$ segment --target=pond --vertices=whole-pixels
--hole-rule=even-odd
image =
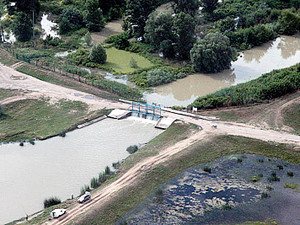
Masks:
[[[0,215],[0,225],[25,216],[25,214],[31,214],[42,209],[44,199],[49,197],[56,196],[63,200],[71,198],[71,195],[78,196],[82,186],[89,183],[91,178],[96,176],[108,166],[112,166],[112,163],[124,159],[129,155],[126,149],[129,145],[144,144],[162,132],[161,130],[154,128],[155,122],[148,120],[132,117],[122,120],[106,119],[85,128],[68,133],[65,138],[59,137],[52,138],[44,141],[37,141],[35,145],[27,144],[22,148],[17,144],[6,144],[0,145],[0,190],[1,194]]]
[[[239,56],[238,60],[232,63],[232,68],[216,74],[195,74],[166,85],[164,85],[154,88],[154,93],[144,93],[144,99],[149,103],[158,103],[165,106],[174,106],[172,105],[186,106],[194,101],[197,97],[209,94],[226,87],[252,80],[260,76],[261,74],[269,72],[273,70],[288,67],[300,62],[300,36],[282,36],[261,46],[246,51]]]
[[[293,190],[288,188],[284,188],[284,184],[289,183],[300,184],[300,166],[287,163],[283,160],[256,155],[243,155],[227,156],[216,160],[216,161],[187,169],[161,186],[150,194],[146,200],[141,203],[118,222],[125,221],[129,224],[225,224],[239,224],[248,221],[263,221],[269,218],[275,219],[281,224],[299,224],[300,218],[299,210],[300,208],[300,196],[297,190]],[[274,172],[281,181],[271,182],[269,180]],[[255,182],[251,181],[252,176],[259,176],[259,180]],[[203,172],[204,167],[211,168],[211,173]],[[293,172],[294,176],[288,176],[287,171]]]

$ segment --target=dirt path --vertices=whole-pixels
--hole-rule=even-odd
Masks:
[[[218,121],[209,121],[197,119],[191,117],[178,115],[168,112],[163,112],[163,116],[166,116],[182,120],[186,122],[195,124],[202,127],[202,130],[188,138],[175,144],[165,149],[155,156],[144,159],[129,170],[121,177],[117,180],[104,188],[93,194],[91,202],[83,205],[76,204],[73,208],[69,209],[67,214],[58,220],[47,221],[47,224],[67,224],[82,213],[95,207],[105,203],[112,195],[133,182],[141,176],[143,172],[150,169],[154,166],[167,160],[172,156],[196,142],[200,140],[204,140],[210,136],[226,134],[242,136],[267,141],[290,144],[300,148],[300,136],[290,134],[271,130],[263,130],[253,126],[237,123],[233,123]],[[6,66],[0,65],[0,88],[13,89],[19,89],[32,91],[27,95],[14,97],[3,100],[7,102],[34,96],[42,96],[49,97],[55,101],[62,99],[77,101],[81,101],[89,105],[90,109],[116,108],[127,109],[129,104],[114,102],[96,97],[92,95],[45,82],[39,80],[16,71]]]
[[[105,28],[100,31],[101,32],[96,32],[91,34],[92,40],[95,43],[103,43],[103,41],[107,38],[112,35],[117,35],[122,33],[123,32],[122,27],[122,19],[118,19],[120,20],[115,20],[110,22],[106,24]]]

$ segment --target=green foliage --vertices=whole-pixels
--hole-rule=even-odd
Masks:
[[[109,44],[113,44],[114,47],[118,49],[123,50],[130,46],[130,44],[128,40],[129,38],[129,36],[127,32],[124,32],[124,33],[117,35],[112,35],[105,40],[104,42]]]
[[[0,106],[0,119],[4,117],[4,113],[1,103]]]
[[[136,145],[132,145],[134,146],[130,146],[125,150],[130,154],[132,154],[136,152],[137,150],[138,152],[138,146]]]
[[[106,166],[105,170],[105,174],[108,175],[112,174],[111,173],[110,167],[108,166]]]
[[[198,10],[200,4],[198,0],[176,0],[172,1],[172,6],[176,14],[177,13],[183,12],[191,15],[194,16]]]
[[[280,33],[290,35],[292,35],[300,31],[300,16],[287,10],[284,10],[282,13],[281,17],[279,19],[280,29]]]
[[[205,109],[228,106],[246,105],[248,104],[259,103],[265,100],[267,100],[282,96],[288,93],[294,92],[300,88],[300,64],[287,68],[279,70],[275,70],[269,73],[264,74],[258,78],[254,80],[234,86],[227,88],[221,90],[203,97],[197,99],[190,105],[199,109]]]
[[[165,41],[170,40],[171,45],[173,41],[174,42],[175,37],[172,31],[173,22],[173,18],[171,12],[161,13],[159,14],[155,12],[151,14],[150,15],[146,23],[145,30],[145,40],[157,49],[159,49],[162,42]]]
[[[125,14],[123,22],[123,27],[125,31],[128,31],[130,35],[132,35],[137,38],[141,37],[143,40],[144,32],[144,28],[146,24],[146,20],[147,20],[150,13],[158,6],[160,2],[156,0],[126,0],[126,7]]]
[[[273,29],[269,28],[268,26],[260,24],[250,28],[240,29],[236,32],[230,32],[226,35],[230,38],[231,45],[241,49],[246,49],[263,44],[264,43],[275,38],[276,34]]]
[[[105,49],[101,44],[96,44],[98,45],[94,45],[91,50],[89,57],[90,61],[95,63],[104,64],[106,62],[107,58],[106,50]]]
[[[78,30],[84,26],[83,17],[78,9],[77,9],[73,7],[70,7],[63,10],[58,20],[59,22],[59,30],[61,34],[66,34],[70,32]]]
[[[195,24],[194,18],[190,15],[182,12],[178,14],[177,13],[174,17],[173,24],[173,31],[176,38],[176,44],[175,49],[176,47],[176,51],[179,55],[179,58],[184,59],[189,59],[190,55],[190,51],[195,41],[195,36],[194,38],[195,32]]]
[[[297,189],[299,185],[295,183],[286,183],[285,185],[284,183],[284,188]]]
[[[81,189],[80,191],[80,195],[86,194],[84,193],[87,191],[89,191],[90,193],[91,190],[89,186],[88,185],[84,185]]]
[[[87,45],[87,46],[91,46],[92,42],[92,38],[90,32],[87,32],[84,37],[85,41]]]
[[[30,40],[33,34],[32,21],[30,16],[29,15],[22,12],[20,12],[15,15],[15,16],[13,24],[13,32],[15,35],[17,40],[21,42],[25,42]]]
[[[131,68],[138,68],[138,66],[136,61],[132,56],[129,63],[129,64]]]
[[[251,178],[250,176],[250,181],[254,182],[258,182],[261,178],[258,176],[252,176]]]
[[[202,169],[206,172],[209,173],[211,173],[211,168],[206,166]]]
[[[97,0],[87,0],[85,4],[86,4],[86,10],[87,12],[85,18],[87,22],[86,27],[87,25],[88,30],[94,32],[98,32],[103,29],[105,22],[104,23],[104,18],[102,12],[102,11],[99,6],[99,1]]]
[[[114,81],[107,80],[103,79],[105,80],[98,80],[94,82],[94,85],[103,90],[105,90],[118,95],[126,99],[133,100],[141,100],[139,99],[143,96],[142,94],[138,89],[132,88],[124,84],[119,83]]]
[[[161,69],[156,69],[149,71],[146,76],[147,82],[149,86],[157,86],[163,84],[169,83],[176,80],[176,79],[180,79],[187,76],[185,73],[174,73],[165,71]]]
[[[294,175],[294,173],[290,171],[288,171],[287,174],[288,176],[293,177]]]
[[[86,65],[89,61],[89,59],[90,51],[86,49],[80,48],[75,52],[70,54],[66,57],[69,59],[74,63],[77,65]]]
[[[59,198],[55,197],[50,197],[52,198],[46,199],[44,201],[44,208],[48,208],[48,207],[56,205],[61,203],[61,200]]]
[[[100,184],[98,180],[99,179],[95,177],[91,179],[90,184],[91,188],[96,188],[100,186]]]
[[[230,46],[230,42],[228,38],[220,33],[210,33],[203,38],[197,41],[191,51],[191,60],[193,67],[196,71],[209,72],[219,72],[225,69],[229,69],[232,61],[236,55],[236,51]]]
[[[203,11],[208,13],[212,13],[216,8],[218,3],[218,0],[201,0],[200,3],[203,8]]]

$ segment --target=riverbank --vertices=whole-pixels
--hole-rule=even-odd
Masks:
[[[182,171],[193,166],[203,163],[207,163],[224,156],[234,154],[256,154],[274,158],[279,158],[287,161],[288,162],[300,164],[299,160],[300,154],[287,145],[279,144],[274,144],[247,138],[230,136],[218,136],[199,141],[193,145],[171,157],[168,161],[158,165],[150,169],[140,177],[140,179],[133,184],[129,185],[116,196],[100,207],[90,212],[90,215],[86,215],[85,217],[77,218],[76,223],[81,224],[113,224],[125,214],[136,206],[139,202],[143,200],[162,183],[167,181],[178,174]]]

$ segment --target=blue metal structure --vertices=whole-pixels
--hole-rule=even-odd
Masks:
[[[153,117],[160,118],[161,116],[161,107],[156,106],[147,104],[144,104],[136,102],[132,102],[132,106],[130,107],[130,111],[134,112],[132,113],[137,113],[137,114],[145,117],[149,116],[155,118]]]

